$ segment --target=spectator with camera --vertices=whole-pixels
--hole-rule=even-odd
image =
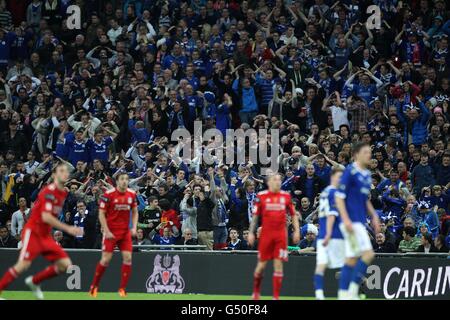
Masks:
[[[205,190],[200,189],[198,193],[199,202],[197,206],[197,221],[198,241],[199,245],[205,245],[208,250],[212,250],[214,245],[213,228],[213,218],[212,213],[215,205],[211,199],[205,194]]]
[[[188,228],[190,235],[193,239],[198,239],[197,224],[197,209],[194,205],[194,200],[192,196],[192,192],[189,186],[184,190],[184,196],[180,204],[180,212],[183,218],[182,221],[182,229],[183,235]]]
[[[214,168],[210,167],[208,170],[208,174],[210,178],[210,199],[215,205],[213,209],[214,241],[214,247],[217,249],[221,249],[226,247],[226,243],[228,236],[228,231],[226,227],[229,221],[228,203],[228,199],[227,192],[228,187],[226,183],[224,175],[222,170],[219,170],[218,175],[220,182],[220,186],[216,185],[214,173]]]

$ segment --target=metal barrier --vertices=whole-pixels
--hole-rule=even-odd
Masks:
[[[133,249],[151,249],[160,250],[165,249],[188,250],[193,251],[202,250],[206,250],[208,246],[202,245],[132,245]],[[74,248],[64,248],[65,251],[70,252],[83,252],[83,251],[87,252],[94,251],[94,252],[101,251],[101,249],[96,249]],[[8,250],[17,251],[20,249],[16,248],[0,248],[0,252],[2,250]],[[119,251],[117,248],[115,251]]]
[[[202,250],[201,253],[222,254],[256,254],[259,252],[255,250],[206,250],[208,246],[202,245],[133,245],[133,249],[156,249],[150,251],[158,251],[162,249],[172,249],[183,250],[184,252],[188,251],[199,252],[197,249]],[[437,253],[410,252],[406,253],[376,253],[375,256],[378,257],[442,257],[450,257],[450,253]],[[70,252],[97,252],[102,250],[100,249],[69,248],[68,248],[64,248],[65,251]],[[307,252],[299,253],[295,252],[290,254],[290,256],[316,256],[316,252]],[[7,251],[19,251],[19,248],[0,248],[0,254],[2,250]],[[118,252],[120,250],[114,250]]]
[[[195,249],[206,250],[208,246],[204,245],[133,245],[133,249],[158,249],[162,248],[169,249],[176,249],[180,250],[189,249]]]

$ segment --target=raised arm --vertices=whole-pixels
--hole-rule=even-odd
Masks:
[[[337,80],[341,77],[340,76],[345,70],[348,66],[348,63],[346,63],[343,67],[343,68],[334,73],[333,76],[334,79]]]
[[[402,74],[402,73],[391,61],[387,61],[387,63],[395,73],[397,77],[401,76]]]
[[[402,30],[399,32],[395,38],[395,40],[394,40],[397,45],[401,44],[400,43],[405,30],[405,26],[403,26]]]
[[[372,217],[372,221],[371,222],[374,229],[375,233],[376,234],[380,232],[380,225],[379,218],[370,200],[367,200],[366,204],[369,215]]]
[[[75,116],[79,114],[82,111],[78,111],[77,113],[71,115],[67,120],[68,124],[75,130],[79,130],[78,129],[80,126],[81,122],[77,121],[75,121]]]
[[[333,166],[343,168],[341,169],[346,169],[344,168],[346,167],[341,164],[337,162],[330,159],[327,155],[323,154],[323,155],[325,158],[325,160]]]
[[[282,51],[286,48],[287,48],[288,45],[283,45],[283,46],[276,50],[275,55],[279,57],[281,61],[282,60],[283,60],[285,56],[282,53]]]
[[[430,111],[421,100],[417,97],[417,98],[419,101],[418,105],[421,111],[421,119],[422,123],[426,123],[430,117],[431,113]]]
[[[118,134],[112,131],[107,128],[104,127],[103,129],[110,135],[113,140],[118,136]]]
[[[374,74],[369,70],[365,68],[362,68],[369,77],[376,82],[376,86],[379,87],[383,85],[383,82],[381,80],[374,76]]]
[[[303,10],[299,10],[298,13],[298,17],[307,25],[309,24],[309,20],[308,19],[302,11]]]
[[[287,8],[289,12],[293,18],[291,22],[293,23],[291,24],[295,24],[298,19],[298,17],[292,9],[291,6],[287,6]]]
[[[286,76],[286,72],[279,68],[274,64],[273,65],[274,69],[279,73],[280,78],[284,79]]]
[[[330,111],[330,108],[328,104],[329,102],[329,97],[326,97],[323,101],[322,107],[321,110],[326,112]]]
[[[365,41],[365,43],[366,47],[370,47],[370,46],[373,42],[373,34],[370,29],[369,27],[368,29],[366,24],[364,24],[364,26],[367,32],[368,36],[368,37]]]
[[[355,73],[350,76],[344,84],[344,87],[349,87],[353,81],[356,76],[360,73],[362,72],[360,71],[359,71]]]

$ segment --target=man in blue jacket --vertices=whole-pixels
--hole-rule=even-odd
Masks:
[[[401,222],[401,218],[403,214],[404,210],[406,206],[406,201],[400,196],[399,191],[395,188],[396,187],[392,185],[383,193],[382,198],[384,206],[383,216],[385,219],[388,230],[394,233],[398,232],[402,225]]]
[[[258,105],[256,99],[255,92],[252,86],[251,87],[250,79],[246,78],[243,79],[241,85],[241,81],[238,76],[234,81],[232,86],[234,90],[239,97],[241,101],[240,101],[242,105],[240,107],[239,116],[242,123],[252,124],[254,118],[258,112]]]
[[[397,104],[397,115],[404,128],[403,139],[403,145],[406,146],[412,143],[416,146],[426,142],[428,133],[427,128],[427,124],[431,113],[421,100],[418,102],[419,109],[411,103],[406,106],[406,111],[402,110],[402,106],[399,104]]]
[[[402,191],[408,193],[408,191],[405,184],[400,178],[399,172],[395,169],[392,169],[388,176],[391,178],[387,178],[383,179],[377,187],[378,191],[383,192],[387,189],[385,188],[391,188],[391,187],[397,190],[398,191]]]
[[[150,139],[150,133],[145,126],[144,122],[140,120],[136,121],[134,118],[134,111],[130,109],[129,113],[128,128],[130,131],[132,135],[132,142],[136,142],[140,143],[141,142],[148,143]]]
[[[418,208],[422,223],[426,224],[428,228],[428,231],[432,234],[433,238],[434,239],[439,233],[439,219],[437,214],[435,210],[436,208],[437,207],[431,208],[431,204],[429,201],[423,200],[418,203]],[[420,233],[420,226],[419,228],[418,227]]]

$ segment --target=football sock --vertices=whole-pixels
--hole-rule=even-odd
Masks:
[[[36,274],[32,277],[32,280],[33,284],[39,284],[43,281],[54,277],[58,275],[59,273],[58,268],[56,265],[52,265],[50,266]]]
[[[257,294],[261,293],[260,292],[261,285],[263,277],[261,273],[256,273],[255,271],[254,276],[254,281],[253,292]]]
[[[368,265],[360,258],[354,268],[352,275],[351,281],[359,286],[361,282],[367,271]]]
[[[323,290],[324,284],[324,276],[325,275],[316,273],[314,276],[314,286],[316,290]]]
[[[18,276],[18,275],[14,268],[11,267],[6,271],[0,281],[0,291],[1,291],[7,288]]]
[[[322,300],[325,298],[324,295],[323,289],[324,285],[324,277],[323,273],[315,273],[314,276],[314,281],[315,293],[316,299]]]
[[[127,285],[129,278],[131,274],[131,263],[129,264],[123,263],[121,269],[121,277],[120,286],[119,288],[125,289]]]
[[[345,264],[342,268],[341,270],[339,284],[339,290],[344,290],[344,291],[348,290],[352,275],[353,270],[353,266],[348,266],[350,265]]]
[[[282,283],[283,275],[283,273],[281,272],[274,272],[273,275],[273,298],[275,299],[279,299],[280,292]]]
[[[99,285],[99,283],[107,267],[107,265],[104,265],[99,262],[96,267],[96,269],[94,277],[92,284],[92,286],[98,287]]]
[[[353,299],[358,298],[360,284],[361,284],[362,280],[366,273],[368,265],[360,258],[355,266],[353,271],[352,274],[351,281],[349,287],[349,293]]]
[[[349,286],[348,294],[350,299],[359,299],[359,284],[357,284],[353,282],[351,282]]]

